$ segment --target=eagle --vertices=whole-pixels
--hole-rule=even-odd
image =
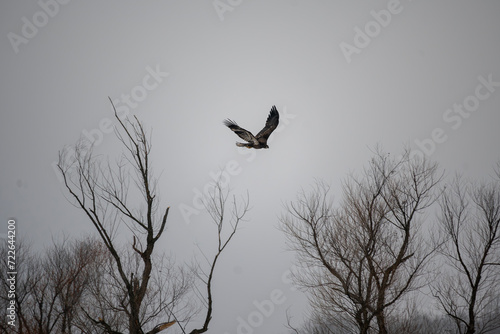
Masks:
[[[279,114],[275,106],[272,106],[271,110],[266,121],[264,128],[255,136],[249,131],[240,127],[237,123],[229,119],[224,120],[224,124],[241,138],[248,142],[246,143],[235,142],[238,147],[244,147],[249,148],[260,149],[264,148],[268,149],[267,141],[272,132],[275,130],[279,123]]]

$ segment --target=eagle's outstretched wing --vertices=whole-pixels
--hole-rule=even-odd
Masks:
[[[225,125],[229,128],[241,138],[246,141],[255,145],[258,145],[259,143],[256,137],[249,131],[242,128],[235,122],[229,119],[224,120],[224,125]]]
[[[263,129],[254,137],[261,142],[265,143],[270,135],[277,127],[279,123],[279,114],[275,106],[273,106],[269,114],[265,125]]]

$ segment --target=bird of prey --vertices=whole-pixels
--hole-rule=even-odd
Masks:
[[[275,130],[278,125],[279,121],[279,114],[275,106],[273,106],[269,114],[265,125],[263,129],[255,136],[249,131],[242,128],[235,122],[229,119],[224,120],[224,124],[241,138],[248,142],[244,143],[236,142],[236,145],[240,147],[253,148],[255,149],[268,148],[267,141],[272,132]]]

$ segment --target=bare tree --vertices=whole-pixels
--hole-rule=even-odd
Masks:
[[[440,226],[446,242],[442,250],[447,268],[434,286],[434,294],[445,313],[455,322],[458,333],[485,333],[500,328],[500,164],[497,171],[498,179],[492,181],[488,184],[477,185],[463,182],[458,176],[446,190],[440,202],[441,206]]]
[[[93,154],[93,147],[84,141],[77,143],[71,155],[67,150],[60,153],[58,165],[66,188],[76,207],[82,210],[93,225],[110,255],[101,272],[100,278],[91,284],[91,299],[100,307],[85,310],[86,316],[99,328],[107,333],[155,334],[177,323],[184,334],[187,322],[195,315],[189,306],[188,293],[193,282],[192,275],[182,267],[177,268],[169,259],[154,252],[158,241],[166,230],[169,208],[161,209],[157,181],[153,173],[151,159],[151,140],[146,134],[142,123],[137,118],[121,120],[114,109],[118,125],[115,132],[125,151],[116,164],[104,162]],[[227,196],[219,189],[208,204],[207,208],[216,224],[218,233],[218,249],[212,260],[205,282],[207,294],[206,299],[206,315],[202,328],[191,330],[192,334],[207,332],[212,316],[213,306],[212,283],[216,262],[235,233],[239,222],[247,211],[248,201],[240,208],[235,201],[230,224],[231,228],[230,234],[224,237],[224,210]],[[128,245],[121,247],[116,238],[119,229],[121,237],[129,240]],[[135,194],[139,194],[140,199],[132,198]],[[124,225],[128,229],[120,229]]]
[[[153,174],[150,158],[152,146],[141,122],[136,118],[123,120],[119,118],[115,108],[115,115],[119,125],[115,133],[125,149],[121,159],[113,166],[109,161],[105,164],[93,156],[93,149],[82,141],[75,146],[74,155],[69,156],[64,151],[60,153],[58,167],[62,175],[65,186],[76,206],[82,210],[95,228],[113,260],[113,265],[120,283],[126,294],[116,301],[115,310],[124,313],[127,319],[127,329],[130,334],[155,334],[171,325],[172,320],[167,309],[168,299],[172,296],[165,296],[165,300],[159,302],[160,310],[149,311],[145,302],[152,279],[155,246],[165,230],[169,208],[160,210],[156,179]],[[118,226],[126,225],[131,234],[130,247],[136,256],[130,254],[124,255],[115,238]],[[91,319],[109,333],[120,332],[104,318]],[[157,320],[151,313],[162,314],[165,320],[159,323],[150,323]],[[130,200],[129,195],[135,191],[140,194],[141,200]],[[128,266],[127,257],[137,259],[137,266]],[[130,179],[132,179],[136,188],[130,188]],[[138,206],[133,206],[132,202],[140,202]]]
[[[66,237],[60,241],[54,241],[52,246],[43,253],[35,255],[30,252],[29,248],[21,247],[20,262],[17,269],[18,274],[15,294],[17,319],[17,326],[1,326],[6,333],[74,333],[76,319],[79,317],[81,302],[87,285],[91,267],[99,258],[98,250],[95,246],[92,239],[87,239],[70,242]],[[3,298],[7,298],[7,294],[2,294]]]
[[[329,187],[320,181],[311,193],[300,192],[297,200],[286,207],[287,213],[282,219],[282,228],[288,238],[290,248],[296,251],[301,269],[294,274],[298,284],[308,289],[313,308],[322,314],[322,319],[330,319],[345,332],[358,332],[363,334],[372,332],[374,320],[379,333],[384,334],[388,332],[386,317],[390,308],[394,308],[405,294],[419,287],[427,259],[433,252],[432,247],[427,249],[420,232],[422,214],[436,199],[434,189],[440,178],[437,174],[437,165],[424,160],[411,159],[407,151],[399,160],[392,159],[378,150],[361,177],[350,176],[343,184],[343,201],[335,209],[329,195]]]
[[[213,307],[214,299],[212,287],[216,266],[220,257],[234,236],[241,222],[249,209],[249,199],[248,192],[239,202],[234,194],[230,199],[231,192],[228,188],[224,189],[221,184],[220,179],[212,184],[211,190],[204,199],[203,203],[210,216],[212,221],[216,228],[217,242],[214,255],[208,256],[203,252],[207,265],[203,266],[198,261],[193,267],[193,271],[203,285],[205,292],[197,291],[197,298],[202,301],[205,308],[205,315],[203,325],[199,328],[191,330],[188,334],[198,334],[205,333],[212,318]],[[181,330],[186,333],[184,325]]]

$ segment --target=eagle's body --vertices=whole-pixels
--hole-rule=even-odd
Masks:
[[[224,120],[224,124],[228,127],[234,132],[241,138],[248,142],[246,143],[235,142],[237,146],[257,149],[268,148],[267,141],[271,133],[275,130],[279,123],[279,113],[274,105],[271,109],[264,128],[255,136],[249,131],[239,127],[237,123],[229,119]]]

